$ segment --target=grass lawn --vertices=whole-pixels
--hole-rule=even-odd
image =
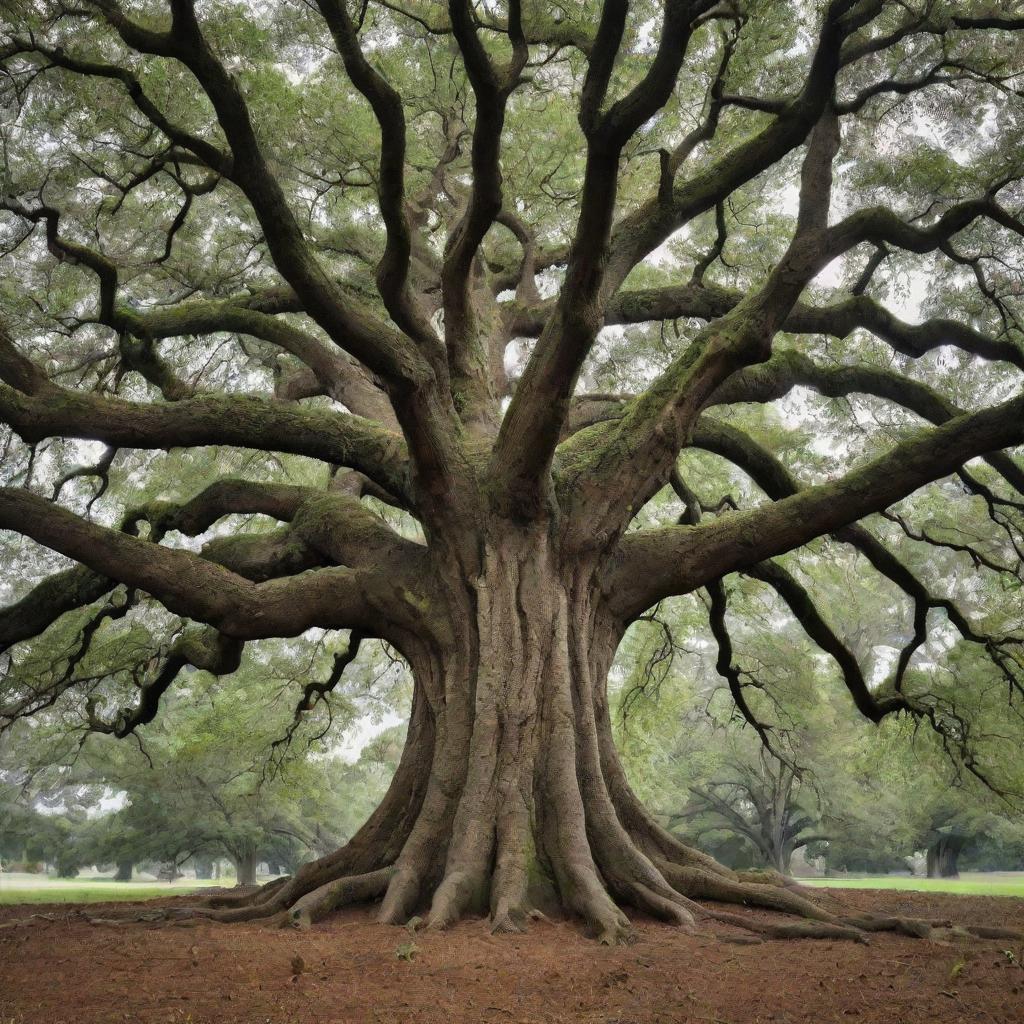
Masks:
[[[59,903],[73,903],[111,901],[135,901],[190,892],[200,888],[223,884],[230,884],[230,880],[212,881],[180,880],[172,884],[141,881],[135,882],[117,882],[104,878],[70,879],[56,879],[27,874],[0,874],[0,904]]]
[[[231,883],[231,879],[215,881],[180,880],[172,884],[142,881],[120,882],[102,878],[58,879],[26,874],[0,874],[0,904],[75,903],[109,901],[136,901],[190,892],[201,888]],[[929,879],[905,876],[810,878],[798,879],[802,884],[814,887],[823,887],[902,890],[975,895],[1007,896],[1024,898],[1024,872],[1008,873],[965,873],[960,879]]]
[[[958,879],[931,879],[903,876],[887,876],[852,878],[800,878],[801,885],[844,888],[889,889],[974,895],[1012,896],[1024,898],[1024,873],[1016,872],[1001,873],[965,873]]]

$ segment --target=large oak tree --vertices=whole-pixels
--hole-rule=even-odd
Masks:
[[[898,712],[926,719],[955,746],[969,737],[962,716],[904,681],[939,612],[1018,687],[1021,648],[1013,630],[972,620],[938,580],[922,581],[900,550],[941,540],[895,510],[899,543],[869,519],[928,485],[978,496],[991,532],[954,541],[982,569],[1019,585],[1024,471],[1007,450],[1024,442],[1020,319],[1023,18],[1002,5],[876,0],[598,2],[327,0],[263,5],[222,0],[6,0],[2,8],[4,327],[0,333],[0,421],[7,426],[0,528],[36,542],[18,563],[56,569],[30,589],[11,581],[0,641],[12,656],[64,616],[81,616],[77,651],[35,679],[10,670],[2,712],[9,722],[76,700],[87,729],[125,736],[157,715],[161,698],[189,666],[230,675],[249,644],[321,630],[351,630],[328,678],[306,681],[296,714],[323,700],[367,637],[399,650],[416,679],[405,750],[385,800],[348,845],[214,915],[309,921],[348,900],[381,898],[381,920],[401,923],[424,907],[433,927],[484,907],[497,931],[522,928],[541,880],[606,942],[627,934],[626,906],[687,926],[709,912],[698,899],[763,905],[815,919],[815,934],[857,934],[786,887],[745,880],[667,834],[632,793],[613,744],[605,685],[626,628],[660,600],[705,588],[720,668],[743,715],[757,719],[731,651],[725,577],[742,571],[772,587],[838,669],[858,708],[874,721]],[[852,546],[914,606],[914,632],[885,681],[871,678],[807,585],[778,558],[824,537]],[[845,444],[824,440],[825,473],[803,480],[749,410],[819,422],[814,401],[785,405],[797,388],[901,413],[886,426],[861,418]],[[172,641],[105,679],[76,670],[93,639],[156,604],[177,619]],[[744,508],[696,490],[682,464],[699,447],[746,472],[767,497]],[[179,450],[215,446],[218,478],[182,497],[188,478],[153,496],[145,481]],[[650,503],[669,486],[681,502],[673,522],[651,523]],[[924,318],[912,324],[891,307],[902,285],[920,298]],[[105,445],[95,465],[74,467],[86,440]],[[238,529],[238,515],[276,520],[275,528]],[[192,541],[223,521],[235,524],[203,545]],[[800,926],[745,923],[781,936]]]

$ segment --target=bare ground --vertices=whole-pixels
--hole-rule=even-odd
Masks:
[[[574,923],[539,922],[525,936],[491,936],[482,921],[466,921],[445,934],[417,934],[376,924],[364,908],[338,913],[304,934],[245,925],[93,925],[83,916],[101,907],[0,906],[0,924],[33,913],[55,912],[61,919],[0,930],[0,1024],[228,1024],[398,1024],[405,1021],[522,1024],[647,1024],[856,1021],[865,1024],[1024,1021],[1024,949],[1019,942],[976,942],[942,945],[890,934],[873,935],[870,944],[815,940],[750,942],[747,934],[715,925],[717,934],[696,937],[648,920],[636,921],[637,943],[609,949],[586,939]],[[870,911],[1024,929],[1024,901],[1009,898],[847,890],[815,898],[856,911]]]

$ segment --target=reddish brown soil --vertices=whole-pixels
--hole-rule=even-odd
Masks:
[[[0,931],[0,1024],[91,1024],[95,1022],[295,1024],[395,1024],[399,1022],[649,1024],[854,1021],[863,1024],[914,1024],[918,1022],[1024,1022],[1024,943],[1008,941],[942,945],[891,935],[875,935],[869,945],[828,941],[774,941],[751,945],[709,937],[691,937],[654,922],[639,922],[634,946],[601,948],[568,923],[539,923],[525,936],[490,936],[483,922],[467,921],[446,934],[417,934],[374,924],[365,909],[336,914],[307,933],[263,929],[252,925],[89,925],[81,917]],[[1024,900],[846,890],[837,895],[848,908],[1024,928]],[[0,907],[0,921],[68,907]],[[398,958],[398,948],[412,940],[417,948],[411,961]],[[305,964],[294,979],[292,961],[299,955]]]

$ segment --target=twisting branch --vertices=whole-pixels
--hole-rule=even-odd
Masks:
[[[87,700],[85,712],[88,728],[91,732],[108,734],[120,738],[126,737],[139,727],[152,721],[158,713],[160,701],[182,670],[189,666],[206,671],[215,676],[228,675],[238,669],[244,644],[239,640],[227,637],[212,629],[185,630],[172,644],[160,663],[159,670],[147,681],[138,682],[138,699],[135,705],[118,710],[111,715],[104,715],[97,710],[95,699]]]
[[[136,403],[62,388],[49,381],[42,372],[17,350],[4,326],[0,321],[0,421],[8,424],[30,443],[52,436],[100,440],[119,448],[150,448],[226,444],[303,454],[362,471],[393,495],[408,497],[408,485],[400,437],[360,417],[319,410],[311,410],[243,395],[210,395],[163,404]]]
[[[452,32],[461,53],[473,92],[476,106],[471,151],[472,182],[466,207],[447,238],[441,276],[442,299],[452,387],[459,403],[462,419],[468,423],[484,423],[493,415],[493,399],[486,370],[490,367],[489,352],[476,320],[471,294],[473,283],[473,263],[484,237],[502,210],[503,200],[500,160],[501,138],[508,100],[518,84],[529,55],[523,31],[520,0],[510,1],[507,31],[513,49],[508,66],[496,67],[479,37],[470,0],[449,0],[448,9]]]
[[[629,404],[617,425],[608,431],[608,442],[586,456],[581,466],[569,441],[567,459],[573,467],[562,484],[563,492],[575,487],[581,474],[601,477],[611,532],[622,526],[610,518],[617,508],[632,508],[638,493],[646,501],[665,482],[673,452],[685,443],[686,432],[712,391],[739,367],[762,360],[770,353],[771,339],[792,314],[799,294],[812,277],[833,258],[862,241],[893,245],[915,252],[929,252],[980,217],[986,217],[1024,237],[1024,226],[994,200],[1001,183],[992,187],[983,198],[954,205],[926,229],[905,223],[885,209],[860,210],[833,227],[827,225],[832,161],[839,145],[838,122],[834,115],[825,115],[812,133],[803,165],[797,226],[791,244],[763,287],[706,327],[646,393]],[[995,343],[1000,353],[1024,366],[1022,350],[1007,342]],[[872,305],[862,295],[850,302]],[[984,346],[986,339],[982,335],[974,344]]]
[[[836,76],[840,67],[840,52],[845,41],[876,16],[885,5],[879,0],[857,5],[852,12],[847,2],[829,3],[804,83],[798,95],[785,103],[764,129],[711,163],[688,180],[673,182],[670,201],[664,201],[664,187],[654,196],[620,219],[615,227],[605,280],[606,294],[614,293],[637,263],[675,232],[804,143],[830,101]]]
[[[1020,562],[1015,566],[1005,564],[991,557],[973,545],[936,537],[923,528],[915,529],[902,515],[884,510],[880,515],[898,526],[908,538],[934,547],[968,555],[976,568],[986,568],[994,572],[1015,577],[1024,583],[1024,566]]]
[[[239,478],[223,477],[185,502],[155,501],[128,511],[125,516],[125,530],[137,535],[140,522],[145,521],[149,526],[149,539],[158,543],[169,532],[178,531],[188,536],[197,536],[208,529],[221,518],[230,514],[260,514],[269,516],[284,522],[291,522],[303,502],[319,494],[315,488],[281,484],[258,483]]]
[[[83,566],[76,567],[51,575],[39,583],[17,602],[0,609],[0,655],[16,643],[39,635],[63,614],[93,603],[114,588],[115,582]]]
[[[834,630],[822,614],[808,592],[798,580],[779,563],[769,560],[743,570],[746,574],[767,584],[781,597],[810,639],[833,658],[840,670],[844,683],[859,711],[871,721],[878,722],[887,715],[912,708],[906,699],[897,693],[881,694],[873,693],[853,652]]]
[[[797,301],[779,329],[788,333],[829,335],[843,339],[858,329],[867,330],[905,356],[917,358],[942,346],[951,345],[988,360],[1003,361],[1024,369],[1024,348],[1008,339],[994,338],[968,324],[948,318],[933,318],[916,325],[904,322],[875,300],[858,291],[859,281],[851,291],[851,297],[829,306],[813,306]],[[607,313],[608,324],[628,324],[688,318],[712,321],[725,316],[739,305],[745,296],[740,292],[709,283],[623,291],[610,301]],[[534,337],[542,328],[549,306],[542,304],[536,307],[515,310],[513,323],[516,333]]]
[[[716,669],[721,677],[726,680],[732,699],[743,718],[755,731],[766,749],[776,755],[769,731],[771,727],[759,720],[746,698],[740,669],[734,662],[734,649],[727,623],[728,600],[725,586],[721,580],[713,580],[706,585],[709,624],[718,649]],[[670,485],[677,496],[684,504],[685,510],[679,521],[694,527],[701,522],[702,508],[699,498],[685,482],[677,469],[673,469],[670,479]]]
[[[213,562],[185,550],[168,548],[87,522],[39,497],[18,489],[0,488],[0,529],[17,531],[113,580],[147,591],[173,612],[213,625],[224,634],[239,639],[295,635],[316,624],[330,629],[364,626],[382,617],[392,623],[414,615],[414,609],[395,602],[390,582],[408,570],[388,559],[375,568],[327,568],[297,577],[255,583]]]
[[[119,82],[124,88],[132,102],[148,121],[172,143],[193,154],[203,165],[220,174],[227,175],[231,168],[231,157],[208,142],[172,123],[145,91],[137,76],[127,69],[119,65],[80,59],[69,53],[62,47],[49,47],[35,39],[25,39],[15,36],[12,45],[0,53],[0,57],[9,58],[23,54],[30,57],[36,55],[44,57],[50,66],[63,69],[79,75]]]
[[[505,502],[518,514],[539,506],[549,485],[547,478],[556,445],[569,412],[570,399],[584,361],[603,322],[603,302],[606,297],[605,276],[617,192],[619,156],[630,137],[669,100],[694,28],[694,20],[712,4],[679,0],[666,4],[657,53],[642,81],[602,113],[602,108],[623,34],[628,5],[624,0],[606,0],[581,94],[579,120],[587,139],[587,157],[580,208],[562,291],[536,345],[502,423],[491,464],[492,474],[500,481]]]
[[[871,513],[882,510],[930,482],[956,471],[963,463],[983,453],[1024,443],[1024,396],[975,413],[962,415],[895,446],[887,453],[851,471],[838,480],[801,489],[796,493],[754,510],[738,512],[698,526],[675,526],[635,532],[622,538],[618,545],[624,559],[612,574],[623,586],[613,603],[628,619],[672,593],[683,593],[730,572],[742,570],[766,558],[789,551],[821,535],[835,532]]]
[[[899,709],[921,713],[917,701],[911,707],[902,695],[903,681],[913,655],[927,639],[929,610],[942,610],[964,638],[983,647],[1012,690],[1021,690],[1021,684],[1012,660],[1004,649],[1005,640],[1020,643],[1020,638],[998,639],[984,634],[970,623],[953,601],[933,596],[925,585],[873,535],[861,526],[850,524],[836,531],[835,536],[858,549],[877,570],[897,585],[911,601],[914,611],[914,630],[909,642],[902,649],[885,698],[870,692],[854,656],[829,627],[802,586],[779,565],[767,561],[746,567],[743,571],[771,585],[787,603],[809,636],[837,661],[847,686],[861,712],[874,721]],[[786,469],[768,453],[734,428],[708,422],[697,433],[694,443],[728,459],[746,472],[777,502],[799,493],[799,488]]]
[[[377,287],[394,322],[429,353],[436,373],[443,365],[443,348],[409,287],[412,240],[405,199],[406,128],[401,97],[381,73],[372,67],[361,49],[357,28],[351,20],[345,0],[318,0],[318,6],[337,45],[350,79],[371,106],[381,131],[381,146],[377,190],[380,210],[386,230],[386,247],[377,268]]]
[[[314,680],[306,684],[294,710],[293,718],[284,736],[271,743],[271,757],[273,758],[278,750],[289,746],[296,732],[302,724],[304,714],[311,711],[329,695],[339,684],[345,671],[357,658],[364,635],[356,630],[351,630],[345,650],[334,653],[331,670],[324,681]]]
[[[161,500],[127,511],[121,528],[136,536],[143,522],[147,523],[149,543],[156,543],[173,530],[192,537],[203,532],[226,514],[264,514],[288,523],[296,519],[303,502],[320,498],[327,504],[321,511],[332,530],[338,531],[328,546],[308,527],[255,535],[232,533],[205,544],[200,554],[204,560],[216,563],[253,582],[263,582],[329,564],[370,565],[388,556],[384,553],[396,543],[401,551],[394,554],[407,564],[418,557],[419,551],[385,532],[383,525],[371,513],[352,509],[349,496],[334,496],[308,488],[223,478],[181,505]],[[81,566],[45,578],[18,602],[0,609],[0,654],[20,641],[37,637],[65,613],[87,606],[118,586],[116,580]]]
[[[594,502],[588,501],[588,518],[596,512],[604,530],[611,536],[624,529],[639,498],[643,504],[666,483],[677,455],[695,421],[718,387],[740,368],[766,359],[770,355],[772,340],[805,286],[820,268],[820,249],[828,233],[827,224],[832,182],[832,164],[841,142],[836,116],[826,112],[813,130],[801,170],[800,201],[796,227],[787,250],[762,287],[750,294],[722,318],[709,324],[640,397],[627,404],[622,416],[609,427],[603,441],[589,436],[584,443],[572,438],[560,447],[564,469],[558,484],[560,494],[567,499],[583,477],[599,485],[600,495]],[[583,443],[589,448],[576,454]]]
[[[796,385],[808,387],[825,396],[838,397],[859,394],[875,396],[912,412],[931,424],[940,425],[967,413],[924,383],[900,374],[864,363],[854,366],[820,366],[795,349],[776,352],[767,362],[736,373],[716,391],[709,404],[726,404],[742,402],[766,402],[785,396]],[[1024,496],[1024,470],[1005,452],[992,452],[982,457],[1011,487]]]
[[[168,31],[153,31],[131,20],[115,0],[88,0],[104,17],[124,43],[134,51],[181,62],[198,81],[212,105],[232,153],[230,164],[223,172],[246,196],[259,222],[275,265],[294,289],[308,314],[323,328],[334,342],[347,350],[385,383],[400,418],[409,429],[415,449],[432,471],[442,473],[445,463],[437,458],[439,452],[450,456],[451,446],[442,405],[422,401],[419,392],[438,383],[429,362],[411,340],[370,313],[328,275],[299,226],[279,182],[268,165],[241,88],[210,47],[204,35],[191,0],[171,0],[172,25]]]
[[[118,452],[118,448],[108,447],[94,465],[78,466],[64,473],[56,482],[53,489],[52,500],[57,502],[64,487],[73,480],[85,478],[98,478],[100,483],[90,498],[86,508],[86,514],[90,513],[93,506],[104,494],[109,486],[109,471]]]
[[[16,685],[19,690],[28,687],[28,692],[12,703],[0,706],[0,732],[22,718],[30,717],[53,706],[65,693],[79,685],[78,669],[88,654],[94,639],[106,622],[124,618],[130,611],[135,601],[135,595],[131,590],[125,594],[115,595],[90,616],[79,631],[68,651],[54,660],[52,677],[47,682],[18,678]],[[62,663],[64,667],[57,673],[56,666]]]

